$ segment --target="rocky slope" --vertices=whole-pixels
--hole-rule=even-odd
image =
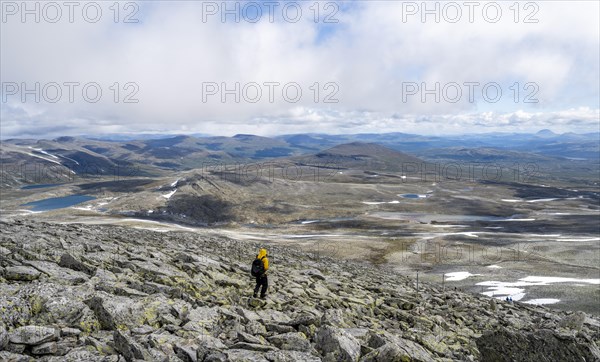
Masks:
[[[581,313],[563,313],[517,303],[512,304],[454,290],[449,291],[433,285],[420,285],[418,291],[413,280],[364,264],[338,261],[267,242],[260,245],[188,232],[161,233],[123,227],[51,224],[31,221],[1,222],[0,261],[0,361],[27,361],[33,358],[48,361],[330,361],[448,361],[452,360],[513,361],[600,361],[598,319]],[[269,295],[266,301],[251,298],[253,282],[249,275],[250,264],[259,246],[268,247],[271,262]]]

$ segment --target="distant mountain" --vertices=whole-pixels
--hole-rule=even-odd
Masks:
[[[384,171],[393,172],[401,171],[403,166],[410,163],[415,164],[419,164],[425,161],[414,156],[391,149],[374,143],[353,142],[351,143],[339,145],[311,155],[300,156],[292,158],[295,162],[308,165],[319,165],[328,164],[341,168]]]
[[[103,176],[123,177],[128,176],[146,176],[159,174],[159,170],[146,163],[120,156],[127,152],[118,145],[70,137],[61,137],[54,140],[7,140],[0,145],[0,158],[2,165],[2,186],[17,186],[21,184],[46,184],[68,182],[72,181],[75,177],[93,178]]]
[[[80,138],[92,139],[102,141],[113,141],[118,142],[125,141],[146,140],[150,140],[168,138],[172,138],[181,135],[177,134],[164,134],[150,133],[128,134],[121,134],[118,133],[114,134],[106,134],[97,136],[95,135],[84,135]],[[210,137],[210,135],[197,133],[188,135],[194,137]]]
[[[464,147],[451,147],[449,148],[441,148],[431,149],[418,153],[422,156],[430,160],[447,160],[469,162],[502,162],[506,163],[515,162],[548,162],[555,161],[555,158],[534,153],[518,151],[512,151],[503,149],[483,147],[470,148]]]
[[[600,133],[575,134],[567,133],[559,135],[546,129],[534,134],[499,133],[447,136],[425,136],[402,133],[332,135],[313,133],[265,137],[247,134],[239,134],[232,137],[213,136],[205,137],[182,135],[145,139],[146,135],[140,135],[140,139],[116,140],[116,136],[109,140],[65,136],[51,140],[11,139],[0,142],[1,161],[4,168],[27,165],[41,165],[45,168],[54,167],[52,172],[101,175],[120,175],[124,172],[134,171],[138,175],[158,175],[173,171],[197,169],[206,165],[244,163],[272,159],[286,159],[294,162],[317,163],[337,162],[345,167],[395,171],[404,163],[436,160],[462,160],[472,162],[502,161],[511,162],[542,162],[557,163],[574,161],[589,162],[591,168],[600,161]],[[5,185],[17,183],[22,177],[11,175],[3,178]]]
[[[398,151],[411,153],[417,156],[431,156],[437,149],[466,148],[496,149],[498,153],[522,152],[563,159],[568,158],[600,160],[600,133],[575,134],[575,133],[556,134],[549,130],[543,130],[535,134],[515,133],[500,133],[474,134],[443,136],[426,136],[402,133],[366,134],[340,135],[307,134],[285,135],[276,137],[287,142],[297,148],[316,149],[320,146],[324,148],[346,143],[357,142],[375,143]]]
[[[535,135],[539,137],[555,137],[558,135],[548,129],[544,129],[539,131],[535,134]]]

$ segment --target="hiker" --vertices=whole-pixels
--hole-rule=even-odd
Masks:
[[[261,248],[256,258],[252,264],[251,272],[252,276],[256,278],[256,285],[254,289],[253,297],[256,298],[260,288],[260,298],[265,299],[268,286],[267,272],[269,268],[269,264],[267,256],[267,249]]]

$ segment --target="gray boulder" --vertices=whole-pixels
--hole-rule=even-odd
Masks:
[[[311,349],[311,346],[309,341],[303,333],[299,332],[291,332],[273,336],[268,338],[271,343],[280,349],[284,350],[307,351]]]
[[[31,267],[25,266],[12,266],[5,268],[4,276],[7,280],[18,281],[30,281],[38,279],[40,277],[41,273],[37,270]]]
[[[227,357],[227,361],[232,362],[269,362],[265,357],[264,353],[256,351],[243,349],[237,349],[233,348],[235,349],[230,349],[224,352]]]
[[[266,327],[261,323],[257,321],[251,321],[245,325],[245,328],[247,332],[253,335],[266,335],[267,333]]]
[[[361,352],[360,343],[350,334],[342,329],[328,326],[324,326],[317,331],[315,343],[318,350],[322,352],[325,357],[332,358],[337,361],[344,362],[351,362],[358,361]]]
[[[9,337],[10,343],[16,344],[33,345],[38,345],[46,342],[58,340],[60,333],[58,329],[47,327],[31,325],[17,328],[9,333]]]
[[[206,354],[204,358],[204,354],[203,356],[203,362],[227,362],[228,358],[226,354],[222,352],[218,351],[213,351]],[[198,360],[201,360],[200,355],[198,355]]]
[[[265,356],[269,361],[276,362],[295,362],[299,361],[308,362],[321,362],[321,358],[312,355],[307,353],[298,351],[283,350],[281,351],[272,351],[265,354]]]
[[[59,266],[77,271],[82,272],[90,276],[94,275],[96,270],[92,267],[87,265],[80,261],[76,259],[71,255],[67,253],[62,254],[59,262]]]
[[[118,352],[124,356],[127,361],[132,361],[136,359],[144,359],[144,355],[142,347],[137,343],[130,337],[124,334],[117,330],[114,330],[113,336],[115,348]]]
[[[553,331],[544,329],[533,332],[518,331],[512,331],[505,328],[486,333],[475,341],[481,356],[481,361],[497,362],[506,361],[540,362],[541,361],[600,361],[600,352],[597,347],[593,342],[580,340],[573,338],[558,338]]]
[[[563,328],[571,329],[579,331],[581,329],[586,318],[585,314],[579,311],[564,317],[561,321],[560,320],[559,326]]]
[[[31,357],[26,355],[19,354],[8,351],[0,351],[0,361],[19,362],[27,362],[31,361]]]
[[[270,361],[275,362],[294,362],[298,361],[307,362],[321,362],[321,358],[312,355],[304,352],[294,351],[273,351],[265,353],[265,357]]]
[[[343,311],[339,309],[329,309],[324,312],[320,322],[324,325],[328,325],[341,328],[347,327],[346,323],[343,316]]]
[[[6,326],[20,326],[30,324],[29,322],[32,316],[30,301],[25,296],[15,295],[5,295],[3,291],[0,295],[0,309],[2,313],[0,313],[0,324],[4,324]],[[1,309],[4,306],[10,306],[10,308]]]
[[[424,348],[413,342],[404,340],[405,343],[401,346],[396,344],[388,343],[374,350],[363,357],[360,361],[363,362],[402,362],[406,361],[425,362],[436,361]]]
[[[256,351],[262,352],[266,352],[274,350],[276,350],[276,348],[271,346],[260,344],[251,343],[245,342],[238,342],[229,347],[232,349],[240,349]]]
[[[32,354],[37,355],[55,354],[58,350],[58,347],[56,342],[48,342],[35,346],[32,347],[31,352]]]
[[[116,327],[113,317],[107,310],[104,306],[102,298],[98,297],[92,297],[92,298],[84,301],[85,304],[93,311],[97,318],[99,322],[102,329],[109,330],[114,330]]]
[[[180,359],[185,362],[198,362],[197,353],[197,346],[182,344],[178,343],[172,346],[176,356]]]
[[[5,348],[8,344],[9,339],[8,334],[4,327],[0,327],[0,350],[4,350]]]

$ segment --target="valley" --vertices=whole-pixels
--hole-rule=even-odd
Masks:
[[[65,223],[114,224],[161,231],[186,230],[201,234],[224,235],[241,240],[266,240],[339,259],[368,261],[372,266],[384,265],[398,274],[427,281],[501,299],[508,296],[525,302],[550,303],[552,308],[600,314],[600,235],[598,219],[600,195],[593,175],[579,167],[579,173],[586,175],[573,181],[577,173],[558,173],[564,163],[576,168],[576,162],[567,161],[548,167],[546,163],[535,164],[536,169],[514,168],[522,159],[510,159],[510,163],[486,162],[481,159],[457,162],[423,159],[374,144],[356,142],[337,146],[312,154],[227,164],[204,161],[199,168],[187,170],[156,170],[147,175],[78,175],[69,181],[55,184],[53,179],[41,184],[2,189],[2,219],[26,218]],[[58,201],[59,207],[37,209],[28,203]],[[546,283],[520,281],[532,277],[560,278],[558,282]],[[173,144],[170,139],[159,144]],[[70,204],[74,197],[79,204]],[[462,163],[464,171],[457,171]]]

